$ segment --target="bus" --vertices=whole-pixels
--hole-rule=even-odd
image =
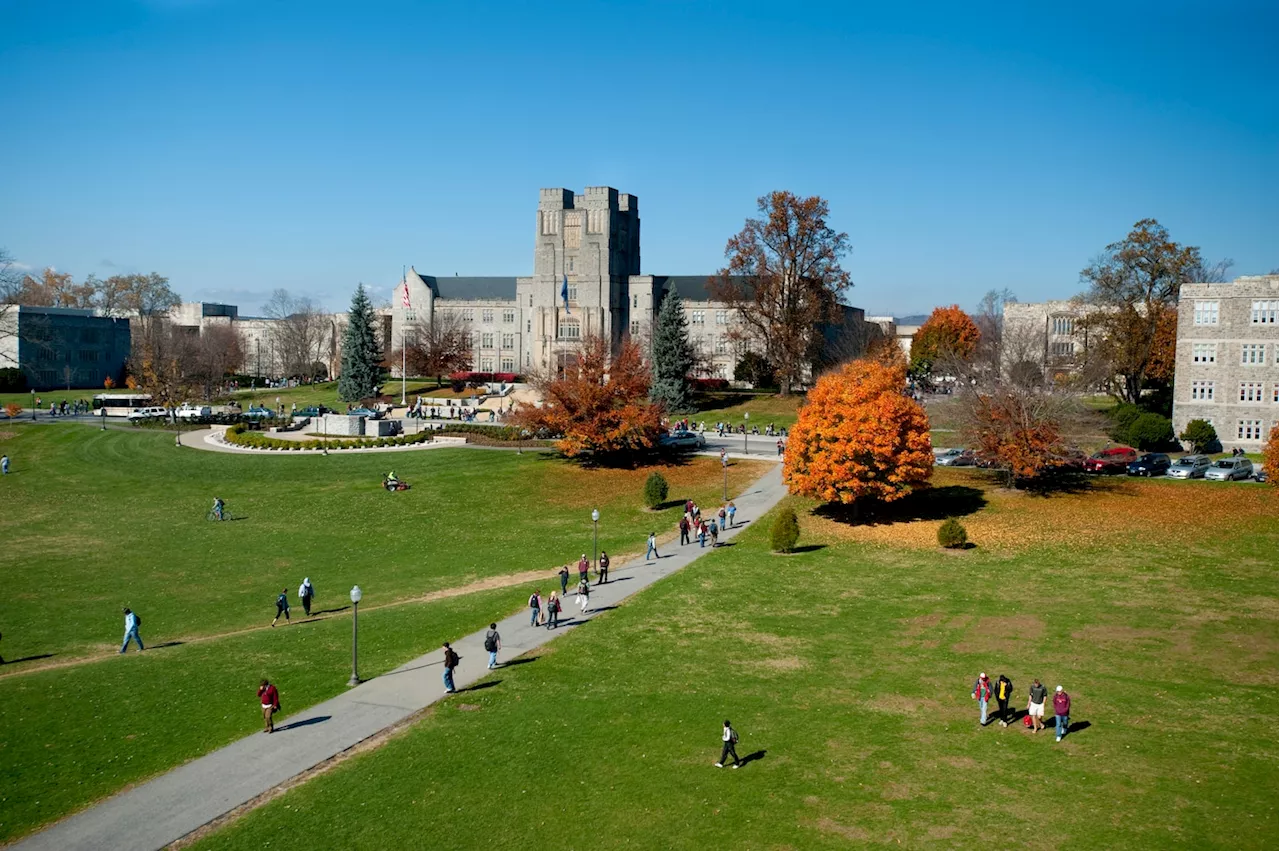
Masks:
[[[127,417],[130,413],[144,407],[152,406],[152,394],[138,393],[106,393],[94,395],[93,400],[93,409],[96,415],[102,415],[105,408],[105,416]]]

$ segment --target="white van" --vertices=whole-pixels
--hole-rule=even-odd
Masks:
[[[163,418],[168,417],[168,412],[165,407],[154,406],[141,408],[129,414],[127,418],[131,421],[136,421]]]

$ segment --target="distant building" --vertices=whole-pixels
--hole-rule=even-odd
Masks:
[[[1088,329],[1084,320],[1090,308],[1085,303],[1073,300],[1060,300],[1036,303],[1010,302],[1003,306],[1001,359],[1004,370],[1034,370],[1050,382],[1061,376],[1077,374],[1085,361],[1091,342]]]
[[[5,304],[0,312],[0,368],[17,368],[21,370],[30,389],[42,391],[64,388],[102,387],[106,378],[121,380],[130,349],[131,338],[128,319],[96,316],[92,310]]]
[[[1277,310],[1280,299],[1280,275],[1242,276],[1229,283],[1200,283],[1183,285],[1179,294],[1173,417],[1175,433],[1181,433],[1189,421],[1200,418],[1212,423],[1224,448],[1240,448],[1257,452],[1277,419],[1280,397],[1277,369],[1280,359],[1277,329]]]

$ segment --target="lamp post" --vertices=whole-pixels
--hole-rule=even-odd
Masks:
[[[353,605],[353,634],[352,657],[352,672],[351,677],[348,683],[349,687],[357,686],[360,681],[358,676],[357,659],[358,621],[358,605],[362,598],[361,588],[357,585],[350,590],[350,598]]]
[[[749,412],[744,412],[744,454],[748,454],[747,433],[747,424],[749,420]]]
[[[36,419],[36,405],[35,401],[36,397],[36,392],[33,388],[31,392],[32,396],[32,402],[31,406],[32,416],[33,423]]]
[[[724,482],[723,493],[723,498],[727,501],[728,499],[727,486],[727,469],[728,463],[726,450],[722,448],[720,459],[722,466]]]
[[[591,517],[593,524],[593,560],[597,565],[598,570],[598,524],[600,513],[597,508],[592,510]]]

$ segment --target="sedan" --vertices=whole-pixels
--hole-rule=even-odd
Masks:
[[[1253,465],[1249,459],[1240,457],[1218,459],[1205,474],[1206,480],[1227,481],[1253,478]]]
[[[682,449],[702,449],[706,447],[706,441],[702,434],[689,431],[678,431],[660,436],[659,441],[660,446]]]
[[[334,411],[326,406],[320,406],[312,406],[295,411],[293,415],[297,417],[306,417],[315,418]]]
[[[1174,462],[1167,471],[1167,476],[1173,478],[1184,479],[1203,478],[1211,463],[1209,458],[1203,455],[1189,455],[1181,458]]]
[[[935,463],[941,466],[975,466],[977,459],[975,453],[971,450],[965,449],[949,449],[935,457]]]
[[[1147,453],[1127,465],[1127,474],[1133,476],[1157,476],[1164,475],[1171,466],[1171,459],[1167,454],[1159,453]]]
[[[348,412],[348,415],[355,416],[364,416],[373,419],[377,419],[381,417],[381,413],[372,409],[365,407],[359,407]]]
[[[252,420],[260,420],[273,418],[276,414],[271,409],[255,405],[251,405],[249,409],[241,414],[244,418]]]

